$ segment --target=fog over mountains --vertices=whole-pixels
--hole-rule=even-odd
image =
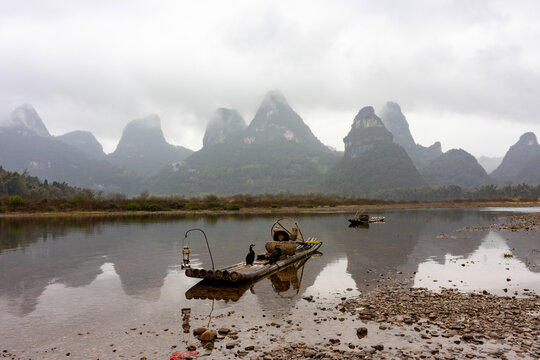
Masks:
[[[360,196],[375,196],[381,190],[430,186],[457,185],[465,189],[472,189],[488,184],[515,184],[525,182],[532,185],[540,185],[540,147],[533,132],[526,133],[511,147],[498,167],[489,174],[472,155],[462,149],[452,149],[442,154],[440,141],[426,147],[415,142],[405,116],[397,103],[389,102],[379,111],[380,118],[371,106],[363,107],[354,118],[349,132],[344,138],[345,154],[332,150],[320,141],[279,91],[271,91],[263,99],[252,121],[248,125],[238,110],[219,108],[210,119],[203,140],[203,148],[197,152],[167,143],[162,130],[160,118],[155,114],[127,123],[115,152],[106,155],[101,145],[89,131],[76,131],[53,137],[32,105],[25,104],[15,109],[6,123],[0,127],[0,166],[7,170],[25,171],[40,178],[108,192],[121,192],[130,195],[146,191],[156,194],[181,194],[185,195],[292,192],[296,193],[319,192]]]

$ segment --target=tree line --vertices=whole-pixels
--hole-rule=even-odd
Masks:
[[[182,210],[190,211],[203,210],[217,210],[234,211],[243,208],[276,208],[287,207],[310,208],[328,206],[352,205],[356,206],[414,202],[455,201],[501,200],[516,199],[527,201],[537,201],[540,197],[540,187],[524,184],[497,186],[488,184],[470,191],[457,186],[406,188],[381,191],[371,198],[353,197],[317,193],[301,194],[285,193],[253,195],[249,194],[241,194],[221,197],[211,194],[189,197],[180,195],[160,196],[152,196],[146,191],[137,196],[128,198],[124,194],[116,193],[106,194],[72,186],[66,183],[42,181],[24,172],[20,174],[13,171],[7,171],[0,167],[0,212],[17,211],[21,212],[48,211],[69,211],[73,210],[94,211],[159,211]]]

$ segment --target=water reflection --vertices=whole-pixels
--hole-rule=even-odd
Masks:
[[[0,220],[0,312],[23,318],[33,313],[54,312],[62,301],[52,300],[66,296],[77,304],[73,309],[91,307],[93,302],[101,303],[104,308],[96,310],[98,314],[105,314],[107,308],[115,308],[108,302],[99,302],[102,297],[117,300],[129,307],[141,304],[184,303],[186,290],[196,283],[187,279],[179,269],[182,238],[187,229],[197,227],[205,229],[212,248],[217,268],[243,260],[249,243],[254,243],[263,248],[268,236],[268,229],[275,220],[275,216],[261,216],[95,219]],[[284,305],[275,291],[284,296],[314,292],[322,293],[343,290],[347,288],[370,291],[383,273],[402,273],[402,280],[416,287],[420,274],[432,273],[445,274],[459,271],[451,267],[451,259],[471,259],[483,252],[486,242],[500,251],[511,249],[514,262],[521,264],[528,271],[537,275],[540,252],[531,251],[540,247],[534,233],[523,232],[500,235],[483,232],[455,232],[461,228],[495,223],[505,213],[473,210],[442,210],[416,211],[385,212],[386,223],[356,231],[347,227],[349,214],[303,215],[297,217],[306,236],[316,236],[323,241],[324,258],[307,262],[303,274],[297,272],[298,281],[277,276],[251,287],[255,293],[238,300],[239,304],[255,304],[264,309],[276,309]],[[209,265],[210,261],[204,242],[191,240],[192,260],[198,266]],[[540,281],[533,285],[519,275],[524,268],[510,265],[511,278],[519,279],[519,286],[538,290]],[[116,279],[107,287],[87,291],[111,276]],[[464,276],[471,276],[469,289],[475,287],[473,267],[467,267]],[[408,275],[419,270],[419,275],[413,279]],[[444,276],[437,286],[448,280]],[[493,240],[497,235],[502,241]],[[295,303],[286,303],[290,308]],[[488,262],[480,263],[490,267]],[[490,286],[501,287],[499,283]]]
[[[311,258],[304,258],[276,272],[253,281],[247,281],[238,283],[220,282],[204,279],[186,291],[185,295],[187,300],[196,299],[207,299],[229,301],[237,302],[249,289],[252,294],[256,294],[254,288],[257,283],[269,280],[272,288],[274,292],[281,296],[293,297],[299,293],[304,273],[305,264]],[[292,289],[292,294],[287,294]]]
[[[358,288],[355,281],[347,271],[348,265],[347,257],[343,257],[335,261],[327,264],[317,276],[313,284],[305,290],[304,295],[318,296],[342,292],[344,290],[354,291]]]
[[[512,294],[515,290],[524,289],[536,289],[540,283],[540,273],[534,273],[528,268],[526,263],[532,264],[526,257],[524,261],[514,257],[512,249],[500,234],[494,232],[489,232],[481,241],[479,247],[466,257],[448,252],[442,261],[438,261],[434,258],[430,258],[426,261],[419,264],[417,273],[414,280],[414,287],[423,287],[433,290],[438,290],[442,287],[451,287],[466,291],[477,290],[486,290],[494,294],[505,295],[505,289]],[[535,253],[532,248],[531,254]]]

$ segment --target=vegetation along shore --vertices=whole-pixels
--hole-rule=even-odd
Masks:
[[[427,187],[416,189],[402,189],[400,193],[414,194],[414,198],[420,200],[407,200],[405,196],[398,196],[396,200],[373,198],[350,197],[318,193],[302,194],[283,193],[271,194],[242,194],[227,196],[218,196],[211,194],[188,197],[180,195],[156,196],[144,192],[136,196],[128,197],[121,193],[106,194],[72,186],[65,183],[42,181],[25,173],[6,171],[0,168],[0,216],[43,216],[47,217],[62,216],[84,216],[141,215],[160,213],[175,214],[209,213],[214,214],[235,212],[260,213],[276,212],[285,213],[293,212],[336,211],[354,211],[360,207],[367,210],[388,209],[425,208],[485,207],[498,206],[510,207],[523,206],[538,206],[540,197],[540,187],[523,184],[500,187],[486,186],[467,192],[455,186]]]

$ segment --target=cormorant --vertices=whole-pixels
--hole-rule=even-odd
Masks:
[[[253,265],[253,263],[255,259],[255,253],[253,250],[254,244],[251,244],[249,248],[249,252],[246,257],[246,264],[249,265]]]
[[[276,262],[280,259],[282,252],[279,245],[275,245],[275,247],[273,251],[269,257],[268,256],[269,261],[268,263],[269,265],[276,264]]]

